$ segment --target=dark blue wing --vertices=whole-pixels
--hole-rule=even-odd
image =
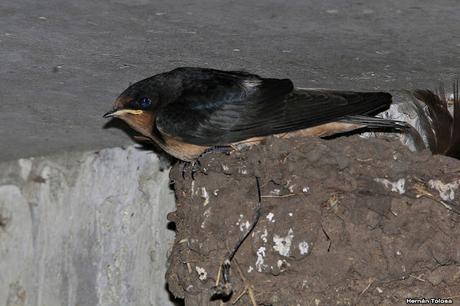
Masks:
[[[156,126],[160,132],[180,139],[186,142],[206,146],[226,145],[254,137],[271,135],[306,128],[325,123],[335,121],[348,115],[365,115],[386,109],[391,103],[391,95],[384,93],[364,93],[298,90],[294,90],[292,82],[286,79],[265,79],[258,76],[243,72],[231,72],[193,68],[182,68],[182,91],[179,97],[173,101],[161,107],[157,115]]]

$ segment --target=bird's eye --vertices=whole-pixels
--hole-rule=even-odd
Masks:
[[[144,97],[138,101],[139,106],[141,109],[145,109],[150,107],[151,105],[151,101],[148,97]]]

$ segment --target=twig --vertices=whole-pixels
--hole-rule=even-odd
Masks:
[[[375,280],[371,278],[369,283],[362,291],[359,295],[358,298],[362,296],[371,286],[375,281]]]
[[[417,193],[415,198],[425,197],[431,199],[436,202],[439,203],[449,210],[458,214],[460,214],[460,211],[455,208],[451,205],[442,200],[438,200],[434,195],[427,191],[425,186],[421,183],[416,183],[414,187],[413,187]]]
[[[415,276],[411,274],[409,274],[409,277],[411,277],[422,282],[426,282],[427,281],[423,279],[419,276]]]
[[[219,296],[224,297],[229,296],[232,292],[232,285],[230,279],[230,274],[231,262],[237,252],[245,240],[253,230],[257,224],[261,214],[261,195],[259,179],[260,178],[256,177],[256,181],[258,200],[256,206],[256,212],[253,220],[250,227],[247,230],[240,238],[236,243],[232,251],[228,252],[224,258],[223,262],[221,263],[216,282],[216,285],[212,287],[213,296]],[[221,276],[224,281],[221,285],[220,281]]]

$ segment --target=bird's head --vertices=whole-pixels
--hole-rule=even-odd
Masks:
[[[117,118],[126,122],[129,126],[145,136],[151,137],[155,119],[155,113],[159,103],[159,94],[153,86],[151,80],[147,79],[133,84],[120,94],[114,102],[113,109],[102,116],[105,118]]]

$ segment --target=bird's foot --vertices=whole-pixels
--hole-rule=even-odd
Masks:
[[[220,153],[229,154],[235,149],[231,146],[212,146],[214,147],[210,147],[203,152],[200,156],[201,157],[205,156],[211,153]]]
[[[184,180],[188,172],[190,172],[190,175],[193,181],[195,178],[195,174],[199,172],[200,173],[206,174],[206,173],[202,167],[199,159],[197,159],[197,160],[189,162],[183,162],[182,171],[182,177]],[[225,146],[215,146],[209,148],[198,157],[200,158],[210,153],[223,153],[228,154],[235,149],[231,148],[233,147]]]
[[[188,162],[183,162],[182,173],[182,178],[185,179],[187,173],[190,171],[190,176],[192,179],[193,181],[195,178],[195,174],[199,172],[201,173],[205,173],[202,168],[199,160],[194,160],[196,161]]]

